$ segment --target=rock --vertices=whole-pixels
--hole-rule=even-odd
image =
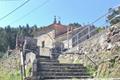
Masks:
[[[97,64],[98,64],[98,77],[110,77],[110,76],[114,77],[116,75],[112,75],[116,72],[117,73],[118,70],[120,73],[120,71],[117,64],[119,64],[120,62],[120,55],[119,57],[120,53],[120,23],[119,25],[115,26],[117,25],[111,27],[108,32],[107,30],[106,30],[101,33],[97,34],[88,40],[84,41],[78,46],[80,46],[79,53],[82,55],[78,55],[72,54],[71,57],[70,54],[63,55],[65,57],[62,57],[66,60],[71,61],[73,60],[73,63],[77,58],[81,60],[81,61],[85,61],[83,62],[88,64],[86,65],[90,65],[92,62],[88,59],[87,58],[86,63],[82,54],[83,53],[87,52],[86,55],[90,57],[91,60]],[[116,68],[116,64],[117,65],[117,69],[118,69],[117,71],[113,71],[113,74],[108,73],[111,71],[112,73],[111,68]],[[115,66],[114,64],[113,66],[114,63],[111,63],[110,60],[114,59],[115,57]],[[74,52],[78,49],[73,49],[73,52],[72,50],[70,51],[74,53]],[[76,57],[78,56],[82,57],[80,58]],[[66,56],[68,55],[69,55],[70,56]],[[112,67],[111,64],[113,65]]]
[[[111,43],[118,42],[120,42],[120,34],[117,34],[111,37]]]
[[[108,66],[109,68],[109,63],[101,63],[98,68],[97,73],[97,77],[101,77],[99,78],[104,77],[108,77],[109,73]]]
[[[113,46],[112,45],[111,43],[108,43],[107,50],[111,50]]]

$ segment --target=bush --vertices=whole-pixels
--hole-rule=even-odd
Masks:
[[[96,76],[96,71],[98,71],[94,68],[92,67],[94,66],[89,65],[85,67],[87,67],[87,70],[88,74],[93,75],[91,76]]]
[[[4,52],[0,52],[0,58],[2,58],[5,53]]]

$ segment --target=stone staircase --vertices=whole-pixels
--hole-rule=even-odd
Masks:
[[[77,79],[84,79],[91,78],[91,77],[87,72],[86,66],[85,68],[82,64],[62,64],[57,61],[58,60],[52,59],[49,57],[40,57],[40,62],[38,62],[37,69],[37,74],[36,79],[35,78],[36,77],[32,76],[34,77],[34,79],[32,80],[65,80],[68,79],[66,80]],[[33,74],[34,76],[35,71],[34,73],[33,71]]]

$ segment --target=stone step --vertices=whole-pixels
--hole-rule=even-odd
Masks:
[[[50,56],[40,56],[39,60],[40,59],[51,59]]]
[[[54,70],[52,69],[57,70],[86,70],[86,68],[85,67],[81,68],[83,67],[60,67],[52,66],[50,67],[41,67],[38,69],[43,70]]]
[[[56,62],[60,62],[56,60],[40,60],[40,64],[42,62],[50,62],[48,63]]]
[[[91,78],[87,79],[77,78],[73,78],[71,79],[62,79],[63,80],[94,80]],[[46,80],[56,80],[56,79],[45,79]],[[61,79],[57,79],[58,80],[62,80]]]
[[[85,72],[40,72],[39,74],[42,76],[78,76],[76,75],[80,76],[84,76],[82,75],[89,76],[89,74]]]
[[[46,70],[42,69],[44,70],[38,70],[38,72],[50,72],[48,73],[52,72],[56,72],[54,73],[59,72],[73,72],[71,73],[78,72],[83,72],[83,73],[87,71],[85,69],[79,70],[81,69],[73,69],[75,70],[71,69],[73,70],[69,69],[70,70],[60,69],[55,70],[51,69]]]
[[[83,66],[83,64],[66,64],[54,63],[44,63],[42,64],[42,62],[40,65],[44,65],[48,66],[46,65],[53,66],[51,65],[58,66],[70,66],[74,67],[79,66]]]
[[[49,79],[47,80],[53,79],[58,80],[58,79],[62,80],[67,79],[75,79],[73,78],[78,79],[83,79],[92,78],[89,76],[40,76],[40,80],[45,80]]]
[[[45,57],[39,57],[39,59],[55,59],[53,58],[52,58],[44,56]]]
[[[85,66],[79,65],[75,65],[77,66],[73,65],[64,65],[58,64],[54,62],[53,63],[49,63],[41,62],[41,65],[39,66],[44,67],[54,67],[52,66],[57,67],[79,67],[83,68]]]
[[[49,62],[43,61],[39,63],[42,64],[55,64],[60,63],[56,61],[54,62]]]
[[[52,60],[40,60],[40,64],[42,62],[47,62],[51,63],[54,62],[58,62],[60,61]]]
[[[50,62],[55,61],[57,60],[49,59],[39,59],[40,63],[42,61],[49,61]]]
[[[68,70],[62,69],[43,69],[39,71],[42,72],[86,72],[86,69],[66,69]]]
[[[37,68],[44,69],[48,69],[46,68],[51,69],[86,69],[86,67],[82,66],[75,66],[77,67],[71,66],[49,66],[45,65],[45,66],[42,65]]]
[[[58,63],[60,62],[54,59],[52,59],[49,57],[48,57],[43,56],[39,58],[39,61],[41,62],[38,62],[37,67],[38,67],[37,72],[37,76],[35,76],[39,79],[37,80],[53,80],[51,79],[56,80],[57,80],[61,79],[59,80],[70,79],[76,78],[81,79],[90,78],[90,76],[87,72],[86,66],[85,68],[83,65],[84,64],[68,64],[62,63],[64,64]],[[34,76],[33,77],[34,79]]]

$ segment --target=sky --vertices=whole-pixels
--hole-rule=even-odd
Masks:
[[[7,17],[1,20],[0,21],[0,27],[4,27],[8,25],[11,25],[13,27],[18,27],[20,25],[24,25],[29,24],[31,26],[37,24],[35,25],[41,26],[45,26],[49,25],[53,23],[54,16],[58,16],[57,17],[58,20],[60,16],[61,23],[65,25],[68,25],[66,24],[77,22],[81,24],[90,24],[98,18],[106,13],[107,13],[108,9],[112,7],[116,6],[120,4],[120,0],[30,0],[29,2],[19,9]],[[4,16],[26,1],[27,0],[0,0],[0,18]],[[104,18],[95,23],[94,24],[94,25],[101,26],[106,25],[106,17],[104,17]],[[27,13],[32,12],[29,14]],[[40,6],[39,8],[37,7]]]

